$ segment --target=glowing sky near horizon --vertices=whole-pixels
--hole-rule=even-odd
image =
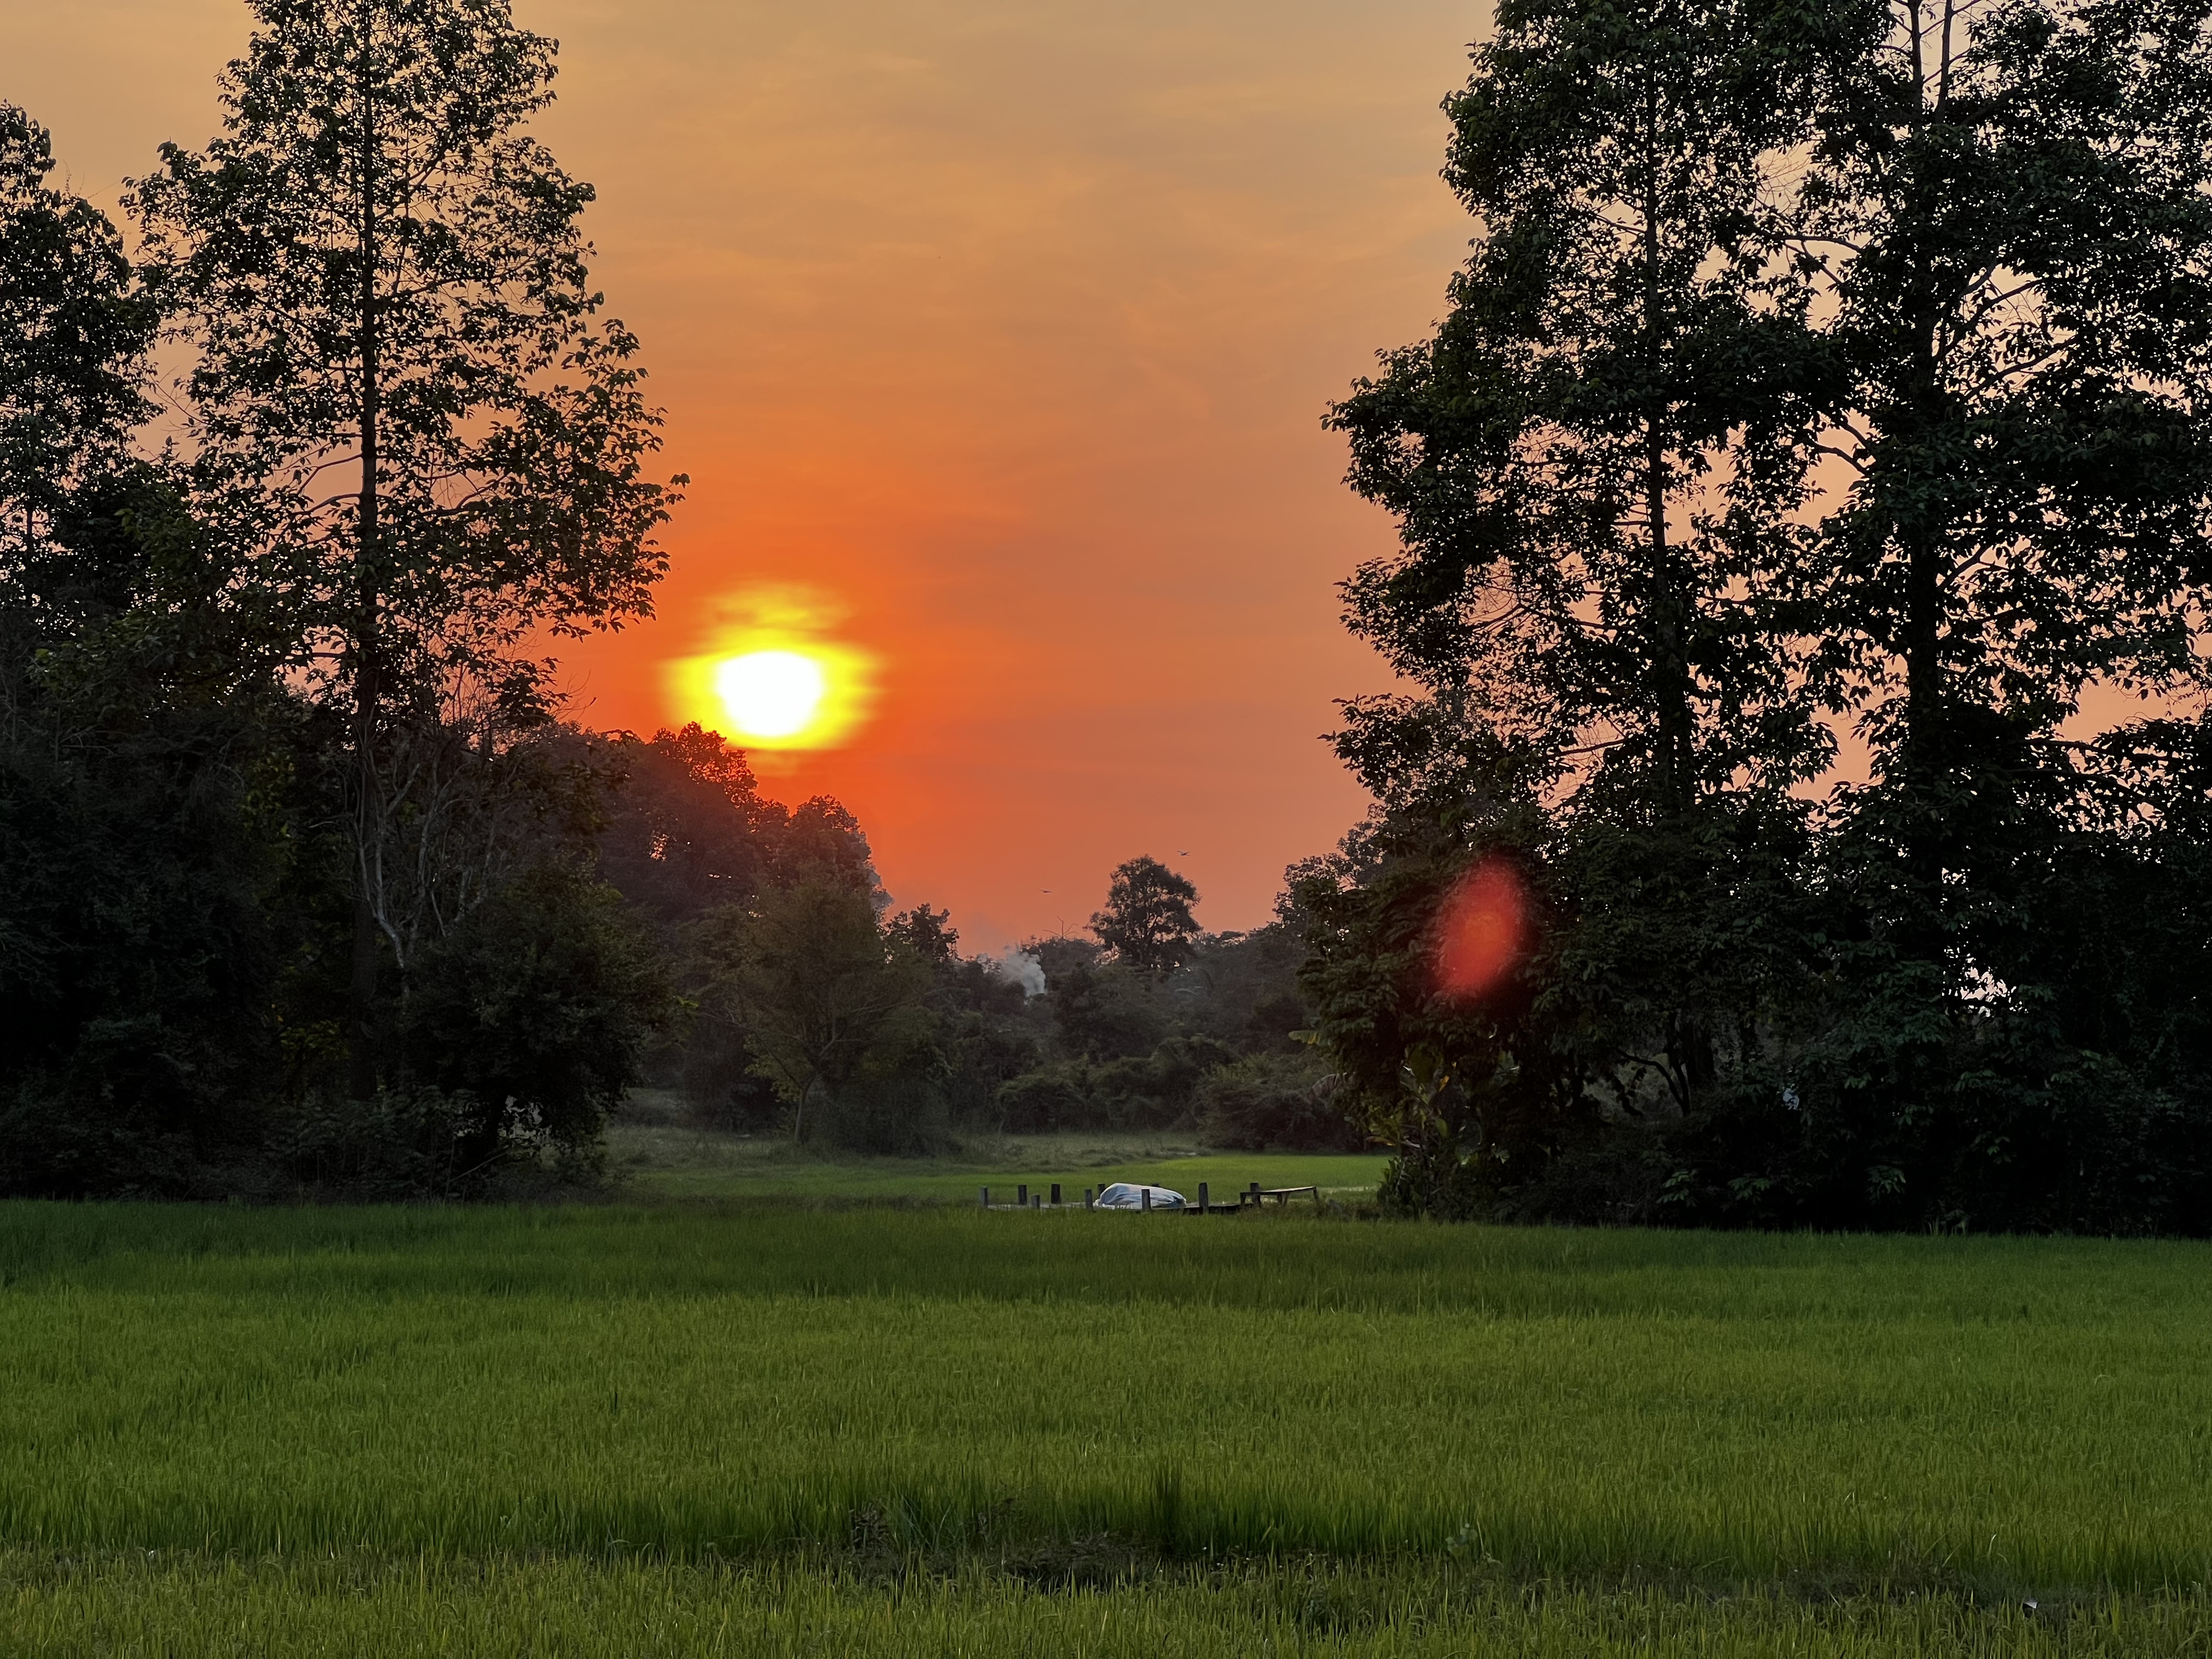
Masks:
[[[845,721],[832,745],[757,750],[765,787],[785,799],[834,793],[859,813],[896,900],[950,906],[970,949],[1083,924],[1118,860],[1150,851],[1191,874],[1212,928],[1262,921],[1286,861],[1328,847],[1365,805],[1322,742],[1337,697],[1380,688],[1383,672],[1338,625],[1334,582],[1390,542],[1389,524],[1342,489],[1343,450],[1318,419],[1376,352],[1425,332],[1472,228],[1437,178],[1445,130],[1437,101],[1460,82],[1487,9],[1428,0],[1143,0],[1108,8],[1072,1],[517,0],[518,20],[562,40],[560,101],[539,129],[567,167],[599,189],[587,221],[610,308],[639,331],[668,422],[665,467],[694,480],[665,540],[675,562],[654,623],[562,653],[586,722],[648,731],[696,711],[684,665],[791,652],[825,665],[822,707]],[[235,0],[52,0],[0,13],[0,91],[48,125],[73,185],[109,208],[164,138],[201,143],[216,127],[212,80],[248,29]]]

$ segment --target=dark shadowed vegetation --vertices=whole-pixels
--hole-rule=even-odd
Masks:
[[[1407,692],[1348,703],[1338,748],[1380,803],[1373,817],[1296,889],[1316,927],[1306,983],[1322,1036],[1371,1128],[1401,1148],[1386,1197],[1426,1213],[1735,1225],[2188,1232],[2212,1231],[2212,838],[2206,602],[2212,591],[2212,12],[2196,0],[1918,0],[1820,6],[1510,1],[1457,95],[1447,172],[1480,231],[1434,337],[1393,353],[1331,416],[1351,445],[1352,486],[1397,516],[1402,544],[1346,585],[1349,620],[1410,682]],[[1507,872],[1524,895],[1534,937],[1512,974],[1480,998],[1442,995],[1432,970],[1445,895],[1477,866]]]
[[[1349,702],[1336,744],[1377,804],[1337,853],[1294,867],[1274,921],[1247,933],[1204,933],[1189,880],[1151,855],[1120,866],[1085,933],[970,957],[945,912],[888,902],[860,826],[834,800],[776,803],[714,732],[590,733],[567,720],[548,644],[647,616],[681,479],[659,480],[639,345],[592,283],[581,216],[592,195],[529,131],[551,97],[555,47],[492,0],[261,0],[205,147],[167,146],[127,194],[130,236],[54,178],[47,137],[21,109],[0,107],[0,1191],[52,1196],[469,1195],[593,1171],[608,1115],[640,1083],[678,1094],[698,1124],[860,1155],[941,1154],[975,1135],[1176,1132],[1229,1150],[1395,1151],[1385,1205],[1425,1215],[1722,1225],[2201,1233],[2212,1230],[2212,745],[2203,710],[2212,680],[2212,0],[1856,0],[1843,5],[1509,0],[1456,94],[1446,173],[1479,230],[1433,337],[1393,352],[1332,411],[1358,491],[1397,517],[1401,544],[1346,584],[1348,623],[1403,675],[1402,692]]]

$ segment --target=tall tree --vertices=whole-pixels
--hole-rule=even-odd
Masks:
[[[155,313],[137,287],[114,224],[89,202],[52,188],[46,180],[54,166],[49,134],[17,106],[0,102],[0,580],[16,575],[51,543],[54,521],[76,484],[119,468],[134,431],[151,411],[143,394]]]
[[[1885,785],[1865,801],[1863,831],[1895,856],[1893,891],[1881,906],[1923,958],[1950,953],[1954,992],[1975,971],[1945,940],[1946,923],[1978,902],[1973,866],[1992,873],[2019,854],[2008,819],[2048,817],[2071,771],[2057,732],[2099,679],[2158,695],[2202,677],[2195,641],[2212,565],[2212,8],[2200,0],[1894,0],[1887,39],[1837,83],[1803,199],[1801,251],[1821,282],[1843,414],[1822,441],[1848,479],[1805,576],[1820,682],[1832,706],[1863,720]]]
[[[1551,1038],[1583,1048],[1600,1076],[1663,1079],[1658,1109],[1687,1110],[1714,1080],[1717,1033],[1756,1031],[1759,932],[1771,949],[1772,866],[1800,837],[1787,790],[1824,764],[1826,750],[1778,602],[1795,559],[1815,458],[1808,440],[1827,386],[1806,331],[1808,287],[1781,243],[1783,184],[1812,133],[1810,89],[1881,28],[1879,6],[1855,3],[1813,13],[1780,0],[1505,0],[1467,88],[1446,102],[1455,128],[1445,174],[1481,228],[1434,338],[1391,354],[1330,416],[1350,441],[1352,487],[1398,517],[1402,546],[1346,584],[1347,621],[1423,693],[1350,702],[1339,749],[1392,812],[1427,816],[1468,855],[1500,844],[1561,867],[1548,882],[1559,903]],[[1525,810],[1532,787],[1547,804],[1533,824]]]
[[[1200,897],[1194,884],[1155,858],[1141,855],[1124,862],[1112,872],[1105,906],[1091,919],[1091,930],[1121,963],[1146,972],[1164,973],[1181,966],[1188,957],[1199,930],[1191,908]]]
[[[349,1040],[350,1089],[364,1096],[377,1084],[375,1012],[384,940],[378,910],[379,833],[410,780],[381,758],[395,724],[435,720],[459,684],[522,707],[542,700],[539,681],[514,653],[536,629],[565,635],[645,616],[665,560],[652,540],[674,496],[642,474],[660,418],[642,399],[635,337],[599,313],[578,219],[592,196],[524,129],[550,100],[555,43],[514,26],[506,0],[252,0],[257,32],[221,81],[225,131],[200,151],[165,145],[161,171],[135,184],[135,201],[155,286],[194,358],[184,377],[202,509],[229,536],[258,550],[253,581],[264,603],[290,618],[300,672],[349,713],[356,879]]]
[[[1803,14],[1780,4],[1534,0],[1507,5],[1456,116],[1454,173],[1483,226],[1444,328],[1339,408],[1358,487],[1400,514],[1406,546],[1351,584],[1352,617],[1428,694],[1354,705],[1340,744],[1385,809],[1313,897],[1316,1025],[1376,1103],[1498,1144],[1483,1096],[1522,1128],[1484,1204],[1540,1191],[1522,1155],[1596,1095],[1636,1116],[1633,1079],[1656,1066],[1681,1111],[1615,1142],[1603,1178],[1558,1146],[1535,1158],[1617,1188],[1623,1213],[1834,1225],[2205,1226],[2195,968],[2203,890],[2202,724],[2155,720],[2076,740],[2087,692],[2102,682],[2154,697],[2203,688],[2212,479],[2212,0],[1896,0]],[[1548,938],[1485,1002],[1454,1010],[1425,985],[1440,896],[1485,848],[1513,854],[1542,899]],[[1814,820],[1784,790],[1821,769],[1820,707],[1871,742],[1875,782],[1838,786]],[[1410,1182],[1443,1188],[1467,1172],[1457,1150]]]
[[[697,926],[697,957],[713,973],[700,1001],[734,1017],[753,1055],[753,1068],[793,1108],[793,1139],[873,1063],[908,1054],[927,1035],[929,967],[903,937],[882,927],[870,892],[827,870],[711,912]]]
[[[2159,928],[2158,913],[2193,908],[2189,839],[2149,789],[2121,808],[2132,750],[2165,749],[2184,775],[2195,763],[2167,728],[2081,743],[2085,694],[2100,683],[2156,699],[2203,684],[2204,584],[2212,573],[2212,8],[2200,0],[1892,0],[1885,35],[1829,85],[1796,216],[1799,264],[1813,284],[1836,416],[1820,436],[1835,485],[1796,585],[1814,687],[1871,744],[1874,782],[1836,791],[1826,856],[1834,994],[1789,1135],[1807,1214],[1822,1219],[2106,1227],[2128,1212],[2113,1191],[2178,1192],[2179,1163],[2143,1185],[2124,1148],[2154,1144],[2178,1070],[2143,1035],[2170,1022],[2174,1000],[2116,964]]]
[[[282,1064],[270,1008],[285,930],[270,911],[289,836],[283,709],[252,632],[222,601],[225,560],[181,505],[170,469],[133,459],[156,314],[138,287],[114,225],[93,205],[48,182],[55,164],[47,133],[19,107],[0,104],[0,1192],[58,1196],[210,1190],[211,1175],[249,1148]]]
[[[1435,338],[1393,353],[1330,416],[1351,442],[1352,487],[1400,518],[1402,551],[1363,567],[1346,589],[1350,624],[1458,717],[1552,750],[1600,753],[1599,769],[1634,771],[1638,794],[1663,814],[1745,770],[1787,782],[1817,758],[1818,744],[1771,638],[1746,626],[1746,603],[1775,572],[1806,491],[1808,384],[1800,346],[1803,289],[1773,264],[1772,195],[1790,147],[1810,136],[1802,86],[1866,9],[1842,8],[1815,33],[1797,8],[1765,0],[1506,0],[1468,87],[1446,102],[1455,129],[1445,175],[1482,228]],[[1387,698],[1351,707],[1353,734],[1413,712]]]

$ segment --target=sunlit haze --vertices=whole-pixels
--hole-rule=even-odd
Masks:
[[[1116,861],[1144,851],[1170,858],[1199,884],[1208,927],[1263,921],[1286,861],[1330,845],[1364,805],[1322,742],[1336,698],[1380,687],[1382,670],[1337,626],[1334,580],[1389,544],[1389,523],[1342,489],[1343,451],[1319,416],[1379,349],[1425,334],[1471,229],[1438,179],[1448,92],[1487,12],[1428,0],[1181,0],[1100,7],[1069,0],[811,0],[806,4],[518,0],[517,20],[562,40],[561,100],[541,129],[565,165],[599,190],[587,221],[611,309],[638,330],[668,422],[665,470],[694,480],[665,538],[675,562],[653,623],[563,652],[582,720],[605,727],[750,722],[765,788],[783,799],[834,793],[860,817],[896,900],[950,906],[969,949],[1084,924]],[[246,11],[226,0],[56,3],[0,10],[0,55],[76,187],[109,207],[165,137],[200,143],[216,128],[213,76],[246,39]]]

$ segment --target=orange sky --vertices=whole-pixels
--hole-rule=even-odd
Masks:
[[[640,331],[669,422],[666,464],[694,482],[666,540],[676,561],[654,624],[567,653],[587,723],[648,730],[668,719],[660,665],[698,649],[725,597],[762,584],[806,584],[848,611],[842,634],[880,659],[875,716],[849,745],[766,777],[774,794],[837,793],[862,817],[895,899],[950,906],[970,949],[1084,923],[1121,858],[1152,851],[1190,872],[1214,929],[1264,921],[1285,863],[1330,845],[1364,805],[1321,742],[1334,697],[1380,686],[1382,671],[1338,628],[1333,581],[1389,540],[1389,523],[1341,488],[1342,450],[1318,416],[1379,349],[1425,333],[1470,229],[1440,182],[1443,94],[1460,82],[1483,9],[1438,0],[516,0],[519,20],[562,40],[561,101],[540,128],[566,166],[600,190],[588,221],[611,308]],[[246,10],[233,0],[53,0],[0,8],[0,91],[50,126],[75,187],[108,206],[166,137],[198,143],[215,129],[212,76],[245,40]]]

